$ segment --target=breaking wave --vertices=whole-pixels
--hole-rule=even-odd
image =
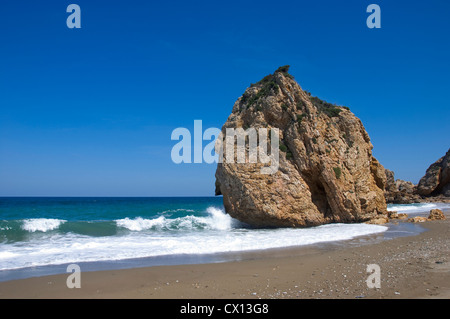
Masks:
[[[216,207],[208,207],[205,211],[170,219],[170,214],[151,218],[137,217],[95,221],[76,221],[43,218],[8,221],[0,221],[0,270],[80,262],[106,261],[148,257],[191,254],[208,254],[257,250],[305,245],[323,242],[345,240],[360,236],[383,232],[387,230],[386,226],[362,224],[333,224],[301,229],[282,228],[272,229],[252,229],[232,218],[221,209]]]
[[[35,231],[45,232],[56,229],[62,224],[67,221],[58,219],[36,218],[33,218],[35,219],[27,219],[23,221],[22,228],[23,229],[30,232],[37,232]]]
[[[171,219],[163,216],[153,219],[147,219],[140,217],[132,218],[134,219],[127,218],[116,220],[117,226],[125,228],[132,231],[155,230],[199,230],[203,229],[224,230],[229,230],[235,225],[239,225],[240,223],[233,219],[218,208],[210,207],[207,210],[208,216],[202,217],[190,215]]]

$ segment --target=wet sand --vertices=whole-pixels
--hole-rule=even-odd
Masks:
[[[81,272],[81,288],[67,289],[66,280],[69,274],[55,275],[0,282],[0,298],[184,298],[188,299],[207,298],[337,298],[450,298],[450,211],[446,211],[447,221],[429,221],[421,224],[427,231],[415,236],[396,238],[357,246],[347,245],[337,245],[327,249],[314,248],[306,249],[291,249],[287,253],[270,255],[266,254],[257,255],[252,259],[221,263],[167,266],[88,272]],[[377,264],[380,268],[380,288],[368,288],[366,281],[371,273],[366,271],[369,264]]]

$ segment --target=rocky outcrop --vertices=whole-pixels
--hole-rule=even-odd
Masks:
[[[409,218],[407,221],[409,222],[416,223],[426,222],[428,218],[420,216],[416,216],[416,217]]]
[[[388,194],[399,191],[398,190],[398,189],[395,182],[394,172],[390,170],[385,168],[386,181],[385,188],[385,193]]]
[[[385,196],[387,203],[403,204],[425,202],[450,202],[450,148],[445,155],[429,167],[426,172],[417,185],[414,185],[413,183],[401,180],[395,180],[393,172],[385,168],[386,178]]]
[[[422,216],[418,216],[411,218],[408,219],[409,222],[411,222],[415,223],[428,221],[441,220],[445,220],[446,218],[443,212],[439,209],[431,209],[429,215],[427,218]]]
[[[386,179],[385,196],[387,203],[404,204],[418,202],[422,201],[421,197],[416,193],[416,186],[412,182],[400,180],[400,179],[395,180],[394,172],[387,169],[385,169]]]
[[[429,211],[431,212],[430,213],[428,217],[428,220],[445,220],[446,218],[443,212],[439,209],[433,209]]]
[[[408,217],[409,216],[405,213],[399,213],[396,211],[388,211],[388,219],[407,219]]]
[[[427,169],[425,176],[422,177],[417,187],[417,194],[424,196],[437,196],[441,195],[445,197],[450,197],[450,148],[446,154],[434,163]]]
[[[279,129],[279,168],[274,174],[261,174],[261,168],[269,164],[252,163],[246,158],[245,164],[225,161],[227,150],[223,150],[224,162],[218,164],[216,175],[216,195],[222,194],[226,212],[233,217],[255,226],[264,227],[299,227],[312,226],[335,222],[365,222],[373,220],[384,220],[387,213],[384,191],[386,176],[383,166],[373,157],[370,139],[362,123],[348,108],[334,105],[312,96],[301,88],[289,73],[287,66],[280,68],[273,74],[267,76],[257,83],[251,85],[235,103],[231,114],[222,128],[222,133],[226,136],[226,128],[254,128]],[[273,142],[269,142],[268,150]]]

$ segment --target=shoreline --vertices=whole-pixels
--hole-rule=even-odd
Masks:
[[[248,250],[221,252],[201,254],[176,254],[113,260],[105,260],[46,265],[13,269],[0,270],[0,283],[8,281],[55,275],[69,274],[66,271],[69,264],[78,264],[83,272],[129,269],[162,266],[187,265],[217,263],[241,261],[270,257],[282,257],[289,256],[293,254],[300,256],[309,253],[314,250],[321,251],[333,250],[341,246],[350,247],[364,245],[393,239],[397,237],[414,236],[427,230],[419,224],[400,222],[395,222],[383,225],[387,230],[370,234],[357,236],[350,239],[324,241],[315,243],[300,245]]]
[[[413,236],[400,237],[356,245],[331,245],[334,247],[309,247],[291,248],[271,254],[256,254],[242,260],[212,263],[175,265],[81,272],[81,288],[68,289],[66,283],[68,273],[64,274],[36,277],[0,282],[0,298],[136,298],[185,299],[210,298],[214,299],[261,298],[265,299],[278,298],[450,298],[450,210],[445,210],[446,220],[420,223],[428,230]],[[380,266],[381,288],[368,288],[366,282],[369,274],[366,270],[368,264],[376,264]]]

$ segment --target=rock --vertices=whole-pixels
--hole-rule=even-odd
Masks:
[[[417,217],[410,218],[409,217],[408,222],[418,223],[427,221],[427,218],[425,217],[415,216]]]
[[[388,211],[387,214],[388,214],[388,218],[391,219],[398,219],[398,212],[396,211]]]
[[[408,217],[409,216],[405,213],[398,213],[397,215],[397,219],[407,219]]]
[[[227,213],[238,220],[260,227],[298,227],[313,226],[335,222],[345,223],[364,222],[386,216],[387,210],[384,194],[386,175],[383,167],[372,155],[372,146],[369,136],[360,120],[347,108],[334,105],[321,100],[304,91],[287,71],[289,67],[281,67],[273,74],[267,76],[257,83],[251,85],[235,103],[231,114],[222,128],[222,134],[226,135],[226,128],[256,128],[278,128],[280,137],[279,166],[275,174],[261,174],[261,168],[269,164],[257,163],[242,163],[226,162],[227,149],[223,150],[224,162],[218,164],[216,172],[216,195],[223,194],[223,202]],[[216,147],[220,146],[222,142],[219,138]]]
[[[393,172],[385,168],[386,180],[385,193],[386,203],[404,204],[424,202],[450,202],[450,148],[445,155],[433,164],[429,166],[424,176],[422,177],[417,186],[410,182],[399,180],[395,180]]]
[[[445,220],[446,218],[443,212],[439,209],[433,209],[429,211],[431,212],[430,213],[428,217],[428,220]]]
[[[374,218],[366,222],[368,224],[370,224],[381,225],[389,222],[389,218],[384,216],[382,216],[380,217]]]
[[[417,194],[424,196],[433,196],[442,195],[446,197],[450,197],[450,148],[446,154],[434,163],[430,165],[426,172],[425,176],[422,177],[417,187]]]
[[[442,195],[446,197],[450,197],[450,183],[446,184],[442,189]]]
[[[420,196],[416,194],[416,186],[412,182],[404,181],[399,179],[395,180],[394,176],[394,172],[387,169],[385,169],[387,182],[385,189],[385,197],[387,203],[404,204],[414,203],[417,202],[421,202],[422,200]]]
[[[412,195],[415,193],[416,189],[416,185],[415,185],[411,182],[398,179],[395,183],[396,183],[396,186],[399,192],[404,193],[402,194]]]
[[[398,191],[397,185],[396,185],[395,181],[394,172],[390,170],[385,168],[386,181],[385,190],[387,192],[394,192]]]

